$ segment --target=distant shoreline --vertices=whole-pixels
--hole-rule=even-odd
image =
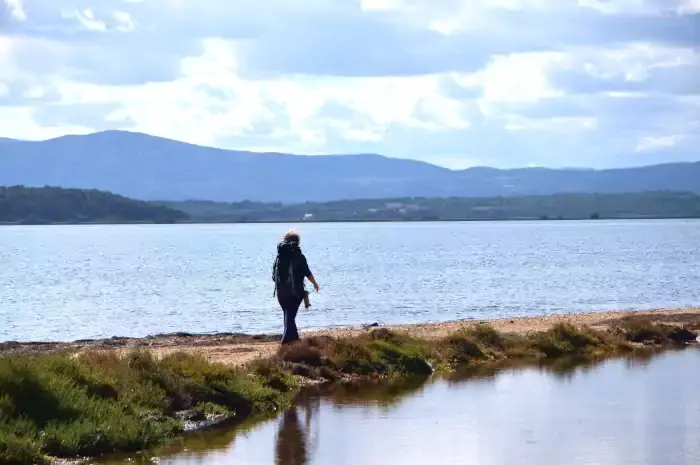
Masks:
[[[590,220],[691,219],[700,218],[700,196],[692,192],[660,191],[620,193],[567,193],[544,195],[526,195],[502,197],[408,197],[323,201],[291,203],[250,201],[227,202],[203,200],[168,201],[158,200],[139,200],[105,191],[51,187],[31,188],[22,186],[0,187],[0,225],[84,225],[145,224],[266,224],[306,222],[313,223],[460,222],[491,221],[565,221]]]
[[[588,221],[589,222],[617,220],[699,220],[699,216],[648,217],[636,216],[634,217],[603,217],[595,219],[589,218],[554,218],[544,219],[532,217],[524,218],[457,218],[435,219],[361,219],[355,220],[351,219],[337,220],[271,220],[249,221],[189,221],[167,222],[54,222],[46,223],[0,222],[0,227],[5,226],[83,226],[108,225],[191,225],[214,224],[293,224],[306,223],[310,224],[347,223],[435,223],[448,222],[452,223],[463,222],[523,222],[527,221],[536,222]]]

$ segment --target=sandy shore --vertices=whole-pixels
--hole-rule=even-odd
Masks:
[[[0,354],[23,354],[61,352],[78,353],[88,350],[112,350],[123,351],[138,347],[147,348],[159,356],[177,351],[198,352],[210,360],[235,365],[242,364],[257,358],[273,355],[278,347],[279,335],[251,335],[232,333],[224,333],[204,335],[198,334],[176,333],[156,335],[143,338],[117,338],[79,341],[63,343],[57,342],[36,342],[26,343],[10,342],[0,343]],[[464,320],[445,322],[387,326],[390,329],[407,333],[417,337],[429,339],[438,338],[460,329],[482,322],[487,321],[499,331],[520,334],[545,330],[557,323],[564,322],[587,325],[599,329],[605,329],[620,319],[630,315],[643,315],[656,321],[672,324],[697,324],[700,328],[700,307],[677,310],[627,311],[601,312],[487,320]],[[357,335],[372,329],[374,327],[357,327],[355,328],[337,328],[303,332],[302,336],[325,335],[340,337]]]

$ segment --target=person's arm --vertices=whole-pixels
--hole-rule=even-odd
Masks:
[[[307,279],[313,284],[315,292],[319,292],[319,286],[314,277],[313,274],[309,274],[308,276],[307,274]]]
[[[302,264],[304,268],[304,274],[307,279],[313,284],[315,292],[319,292],[319,286],[308,265],[308,263],[305,256],[302,253]]]

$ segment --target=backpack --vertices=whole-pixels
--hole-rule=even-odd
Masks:
[[[272,279],[275,283],[275,293],[279,287],[285,287],[290,288],[293,293],[296,294],[295,285],[294,287],[295,279],[294,275],[296,267],[297,258],[301,252],[297,244],[293,242],[287,243],[282,242],[277,246],[277,255],[273,267]]]

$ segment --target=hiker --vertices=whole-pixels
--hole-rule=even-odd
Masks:
[[[316,293],[320,289],[309,268],[306,258],[301,250],[299,234],[294,231],[288,231],[277,247],[277,255],[274,262],[272,278],[275,283],[275,293],[284,315],[284,330],[281,342],[284,344],[300,340],[295,320],[299,308],[305,296],[304,278],[307,278],[313,285]]]

